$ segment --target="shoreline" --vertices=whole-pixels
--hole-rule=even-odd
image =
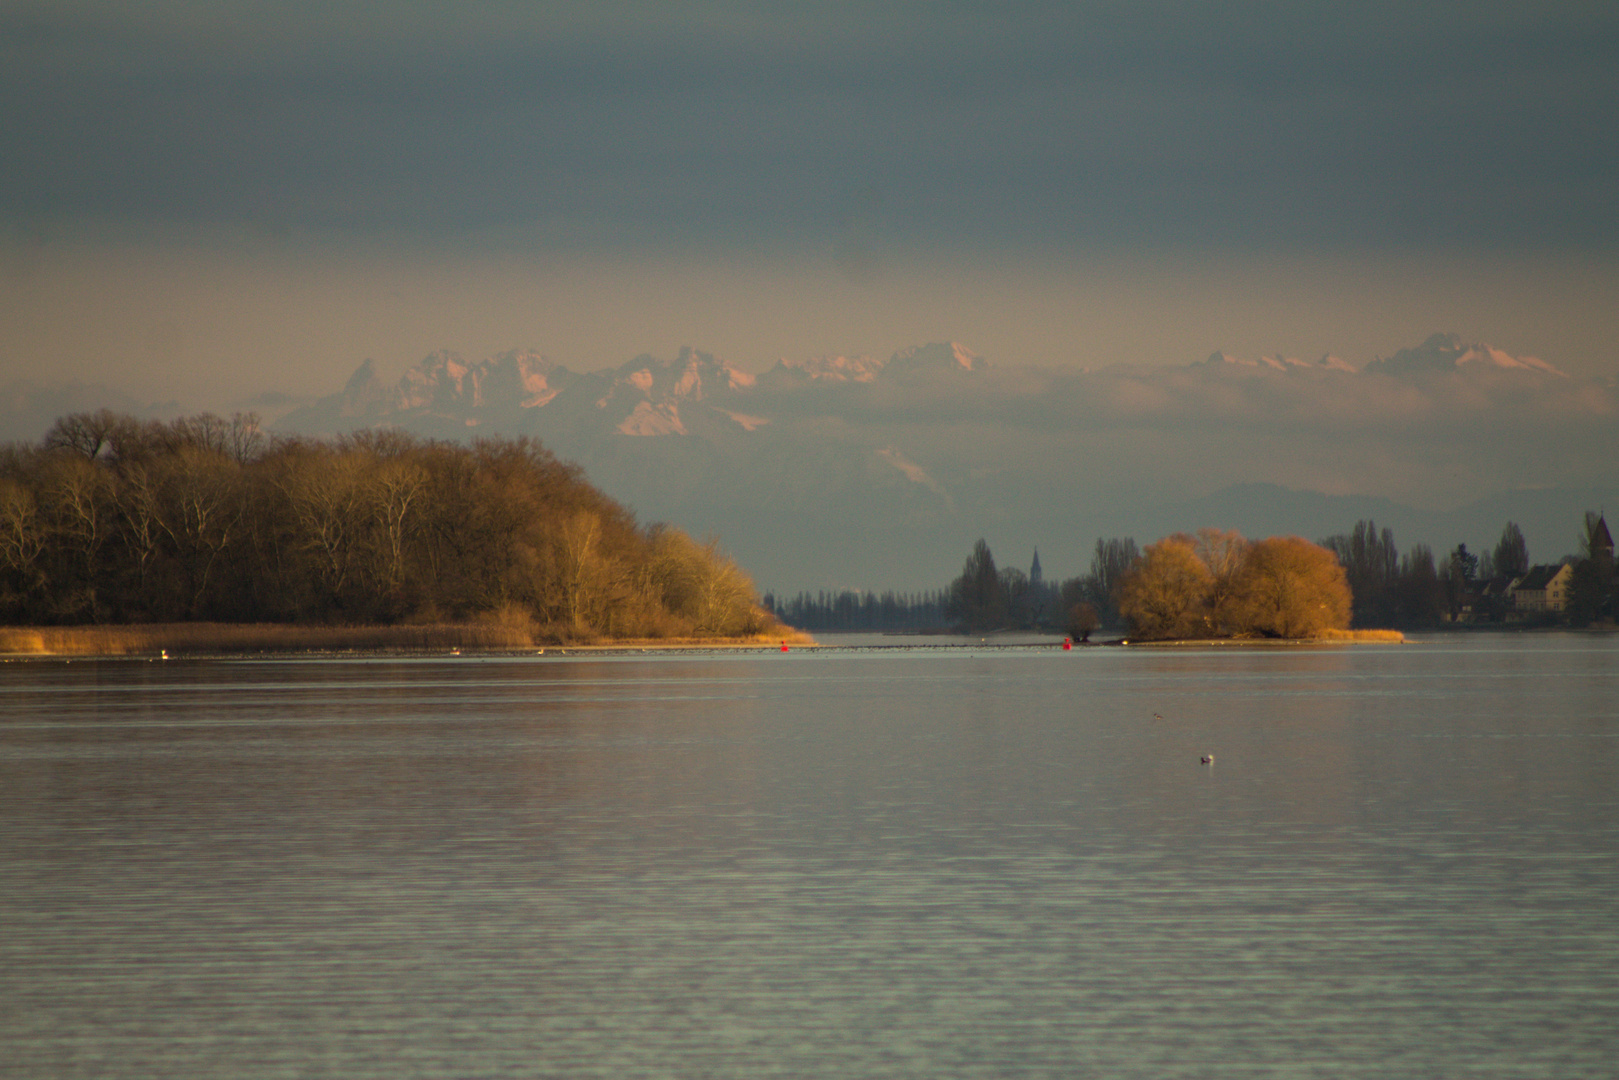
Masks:
[[[286,624],[189,623],[0,628],[0,660],[277,658],[436,657],[448,656],[515,657],[676,653],[700,650],[773,652],[783,649],[838,649],[837,634],[820,641],[806,633],[783,627],[772,633],[746,637],[601,639],[572,641],[536,632],[537,628],[492,622],[397,625],[317,626]],[[1324,637],[1301,639],[1222,639],[1134,640],[1123,638],[1071,643],[1072,650],[1104,648],[1276,648],[1410,643],[1403,634],[1387,631],[1347,631]],[[995,642],[991,635],[925,635],[927,643],[862,644],[859,648],[1026,649],[1063,649],[1063,639]]]
[[[490,622],[336,626],[283,624],[186,623],[73,626],[0,626],[0,660],[275,658],[435,657],[448,656],[514,657],[675,653],[699,650],[734,651],[822,650],[843,648],[836,630],[819,640],[805,632],[781,626],[773,633],[744,637],[701,637],[568,640],[531,625]],[[1399,631],[1358,629],[1309,638],[1207,638],[1141,641],[1125,637],[1071,643],[1073,651],[1102,648],[1197,649],[1262,649],[1422,643]],[[853,635],[927,639],[923,642],[863,643],[857,648],[1026,649],[1062,649],[1063,638],[996,642],[998,635],[910,634],[852,631]],[[1524,633],[1569,630],[1563,627],[1444,627],[1433,628],[1423,634]],[[1602,634],[1615,632],[1613,627],[1591,627],[1582,632]]]
[[[1240,637],[1130,641],[1127,637],[1118,643],[1127,647],[1154,646],[1243,647],[1284,647],[1371,644],[1408,644],[1409,640],[1402,631],[1389,629],[1346,629],[1324,631],[1310,637],[1291,638]]]
[[[774,634],[739,637],[594,640],[567,641],[529,628],[499,623],[467,622],[404,625],[313,626],[285,624],[184,623],[46,627],[0,627],[0,656],[8,659],[188,657],[402,655],[407,656],[467,653],[482,655],[535,655],[549,652],[714,648],[759,649],[814,645],[812,637],[784,627]]]

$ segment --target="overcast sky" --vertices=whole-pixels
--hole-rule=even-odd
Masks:
[[[1619,369],[1619,6],[1591,3],[987,3],[230,3],[0,2],[0,381],[78,379],[212,408],[257,390],[329,393],[368,355],[393,372],[442,346],[474,356],[525,346],[585,370],[689,343],[756,370],[784,355],[888,354],[923,341],[960,339],[1000,364],[1192,363],[1215,351],[1341,356],[1357,365],[1448,330],[1598,378]]]

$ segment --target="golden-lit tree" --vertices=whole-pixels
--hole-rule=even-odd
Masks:
[[[120,467],[115,502],[122,526],[121,533],[130,559],[134,562],[137,595],[144,596],[152,567],[159,556],[165,530],[162,521],[163,508],[158,480],[144,463],[136,462]]]
[[[1120,583],[1120,607],[1133,636],[1152,639],[1229,636],[1310,637],[1322,631],[1348,627],[1351,597],[1342,568],[1333,552],[1293,536],[1249,542],[1236,533],[1206,528],[1195,535],[1177,534],[1149,546]]]
[[[1203,526],[1195,534],[1177,533],[1173,537],[1190,545],[1195,553],[1208,569],[1212,579],[1205,601],[1207,628],[1212,635],[1227,631],[1231,624],[1236,578],[1244,562],[1250,544],[1239,532]]]
[[[185,443],[161,461],[158,495],[161,507],[159,519],[170,540],[189,594],[188,614],[195,618],[203,615],[210,585],[224,555],[238,537],[245,513],[244,490],[237,461],[216,450]]]
[[[305,554],[323,603],[341,603],[349,584],[357,552],[356,535],[362,524],[361,508],[363,463],[356,455],[325,446],[315,446],[285,460],[280,486],[288,513],[287,523],[297,548]]]
[[[702,569],[698,584],[697,604],[692,616],[696,629],[703,633],[734,635],[756,634],[763,628],[763,617],[754,599],[756,594],[752,581],[743,569],[720,550],[717,539],[710,539],[701,549],[702,557],[699,564]]]
[[[565,621],[569,628],[577,631],[602,623],[612,602],[615,581],[619,576],[613,560],[604,550],[603,524],[600,514],[582,508],[574,513],[558,528],[553,549],[553,558]]]
[[[0,477],[0,594],[12,604],[42,584],[43,576],[39,568],[40,558],[45,549],[46,535],[33,492],[22,484],[8,477]]]
[[[733,635],[755,633],[763,626],[763,615],[754,602],[754,586],[744,571],[722,553],[714,539],[701,546],[680,530],[660,527],[652,531],[651,579],[664,607],[671,613],[687,621],[694,630],[705,633]]]
[[[1251,543],[1234,581],[1231,605],[1232,632],[1286,638],[1309,637],[1329,629],[1347,629],[1350,620],[1351,595],[1344,571],[1333,552],[1297,537],[1275,537]]]
[[[381,460],[372,467],[365,492],[369,515],[378,535],[377,550],[382,562],[381,579],[390,593],[396,593],[402,588],[406,570],[406,547],[428,478],[426,469],[416,461],[401,457]]]
[[[44,458],[34,493],[51,538],[51,545],[64,558],[49,605],[63,616],[99,621],[103,610],[98,588],[107,575],[101,557],[108,538],[113,481],[103,466],[75,451],[63,449]]]
[[[771,625],[746,574],[713,543],[700,544],[672,527],[640,528],[629,511],[586,482],[580,470],[529,439],[487,439],[465,446],[392,431],[363,432],[335,440],[265,439],[251,413],[223,419],[205,414],[160,424],[106,412],[65,417],[38,446],[0,446],[0,617],[21,622],[175,619],[350,621],[507,619],[562,641],[618,636],[741,636],[761,632]]]
[[[1210,633],[1207,603],[1215,579],[1187,539],[1170,537],[1147,546],[1142,555],[1125,574],[1119,586],[1119,611],[1126,621],[1133,636],[1154,639],[1168,639],[1201,636]]]

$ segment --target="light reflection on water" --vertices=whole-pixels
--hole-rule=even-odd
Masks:
[[[1353,649],[1136,651],[975,647],[492,659],[0,664],[0,1050],[17,1076],[1567,1076],[1608,1074],[1619,1039],[1619,640],[1577,635],[1525,635]]]

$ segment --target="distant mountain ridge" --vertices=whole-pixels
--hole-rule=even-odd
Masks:
[[[441,434],[452,428],[509,427],[513,424],[568,428],[581,426],[635,436],[689,435],[717,424],[751,432],[772,422],[767,408],[800,405],[783,399],[832,391],[899,391],[932,385],[958,389],[945,380],[975,376],[992,379],[997,372],[987,360],[960,343],[944,341],[901,350],[889,358],[830,356],[796,360],[784,358],[761,374],[748,373],[687,345],[670,361],[643,354],[617,367],[579,374],[533,351],[516,350],[470,363],[447,349],[432,353],[389,386],[369,359],[358,367],[341,392],[286,414],[278,426],[293,431],[337,431],[359,422],[430,428]],[[1464,342],[1457,334],[1434,334],[1420,345],[1372,361],[1360,370],[1332,355],[1310,362],[1277,354],[1247,360],[1217,351],[1199,364],[1158,370],[1218,378],[1224,372],[1317,378],[1382,376],[1402,380],[1483,373],[1568,379],[1558,368],[1533,356],[1514,356],[1486,344]],[[1133,369],[1120,368],[1089,374],[1104,382],[1111,370],[1127,378]]]
[[[669,521],[698,536],[715,535],[764,585],[781,589],[832,587],[922,588],[948,580],[979,536],[1017,565],[1036,547],[1054,578],[1084,571],[1097,536],[1156,537],[1211,524],[1257,536],[1290,531],[1313,539],[1350,528],[1363,515],[1395,528],[1398,543],[1491,545],[1508,518],[1522,526],[1537,560],[1569,553],[1583,510],[1619,507],[1619,467],[1604,449],[1619,442],[1619,390],[1614,379],[1572,378],[1549,364],[1445,333],[1357,369],[1332,356],[1308,362],[1278,354],[1248,360],[1221,353],[1183,365],[1128,365],[1092,370],[999,366],[958,342],[937,342],[897,351],[886,359],[841,355],[782,360],[755,374],[688,346],[669,359],[645,355],[596,371],[576,372],[530,349],[473,360],[440,350],[391,380],[366,360],[335,393],[310,402],[260,395],[281,434],[333,435],[366,428],[395,428],[454,442],[491,435],[536,437],[647,521]],[[44,389],[13,384],[0,406],[13,438],[37,439],[57,416],[109,406],[140,415],[179,415],[179,405],[147,409],[91,387]]]
[[[368,360],[338,393],[283,416],[278,429],[320,435],[379,425],[455,440],[492,434],[536,436],[647,520],[669,520],[699,535],[716,533],[763,584],[781,587],[917,587],[950,576],[977,536],[988,537],[996,551],[1039,548],[1054,573],[1080,573],[1097,535],[1155,536],[1208,523],[1260,535],[1282,530],[1315,537],[1352,528],[1355,514],[1397,527],[1399,543],[1492,543],[1500,528],[1465,510],[1474,503],[1519,520],[1537,553],[1560,557],[1583,505],[1560,505],[1619,487],[1613,466],[1585,449],[1616,433],[1613,382],[1571,379],[1548,363],[1439,333],[1422,343],[1357,369],[1333,356],[1310,362],[1275,354],[1248,361],[1222,353],[1182,366],[1124,366],[1084,372],[999,367],[959,342],[935,342],[895,352],[890,358],[834,356],[781,360],[755,375],[689,346],[667,360],[645,355],[593,372],[575,372],[533,351],[513,351],[475,361],[436,351],[391,383]],[[1344,489],[1389,492],[1390,498],[1316,493]],[[1417,510],[1420,503],[1463,509]]]
[[[897,352],[888,360],[834,356],[795,361],[784,358],[760,376],[745,372],[686,345],[672,361],[643,354],[615,368],[579,374],[535,352],[516,350],[471,363],[449,350],[436,351],[408,370],[393,386],[385,383],[369,358],[358,367],[340,393],[288,413],[278,423],[282,429],[305,432],[336,432],[359,421],[428,428],[499,426],[521,423],[531,410],[549,410],[544,423],[566,427],[578,425],[635,436],[688,435],[717,423],[752,432],[771,420],[739,410],[750,400],[767,399],[807,388],[904,382],[988,371],[988,362],[960,343],[934,343]]]
[[[1470,368],[1536,372],[1567,378],[1565,374],[1551,364],[1532,356],[1513,356],[1502,350],[1480,343],[1466,343],[1456,334],[1435,333],[1417,347],[1400,350],[1390,357],[1377,359],[1366,365],[1365,372],[1398,375],[1430,373],[1449,373]]]

